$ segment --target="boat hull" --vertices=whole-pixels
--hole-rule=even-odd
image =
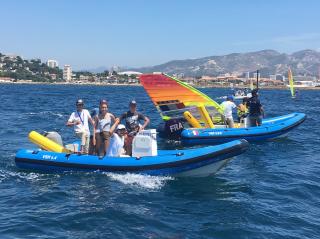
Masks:
[[[58,153],[36,150],[19,150],[16,155],[15,160],[17,167],[23,169],[50,172],[83,171],[99,171],[123,173],[127,172],[154,175],[164,175],[183,176],[202,177],[214,174],[222,168],[231,158],[244,152],[248,147],[248,142],[244,140],[238,140],[229,143],[213,146],[199,148],[195,149],[179,150],[158,150],[158,156],[150,156],[138,158],[134,157],[108,157],[100,158],[96,156],[88,155],[82,155]]]
[[[184,145],[206,145],[222,143],[227,142],[234,140],[240,139],[244,139],[250,142],[269,140],[269,139],[278,138],[286,134],[291,130],[301,124],[306,119],[306,115],[302,113],[295,113],[287,115],[263,120],[262,125],[257,127],[239,128],[226,128],[220,129],[216,128],[210,129],[184,129],[181,134],[181,140]]]

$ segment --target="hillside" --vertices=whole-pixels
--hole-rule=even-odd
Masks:
[[[304,50],[296,52],[292,54],[279,53],[279,52],[272,50],[262,50],[262,51],[243,53],[236,53],[220,56],[211,56],[197,59],[177,60],[171,61],[163,64],[150,67],[145,67],[132,70],[143,72],[164,72],[170,74],[183,74],[186,76],[199,76],[206,75],[215,76],[226,73],[232,73],[241,74],[247,72],[253,72],[259,69],[262,75],[267,77],[271,74],[286,74],[289,65],[296,75],[305,75],[316,76],[319,74],[320,62],[320,52],[312,50]]]

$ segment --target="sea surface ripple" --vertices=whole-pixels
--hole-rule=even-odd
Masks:
[[[0,118],[0,238],[240,238],[320,238],[320,129],[319,125],[320,97],[319,91],[301,91],[297,99],[291,99],[287,90],[261,90],[261,100],[269,117],[295,112],[304,112],[309,117],[301,126],[291,132],[288,137],[268,142],[252,144],[249,150],[233,160],[215,176],[200,179],[144,176],[134,174],[94,173],[83,173],[47,174],[17,170],[13,158],[18,149],[35,147],[27,140],[28,131],[35,130],[40,132],[55,130],[61,133],[65,142],[75,139],[72,130],[63,126],[73,109],[77,98],[83,98],[88,109],[95,107],[101,98],[107,99],[112,112],[117,115],[127,110],[129,100],[134,99],[138,102],[140,111],[151,118],[152,126],[156,127],[160,122],[160,117],[142,87],[104,86],[13,85],[1,85],[0,86]],[[213,98],[228,94],[229,89],[202,89]],[[160,147],[167,148],[171,146],[160,140]]]

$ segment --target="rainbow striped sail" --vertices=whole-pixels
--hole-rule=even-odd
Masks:
[[[197,118],[201,117],[198,115],[196,107],[199,106],[204,105],[211,116],[214,117],[218,115],[223,114],[223,110],[219,104],[203,93],[186,83],[165,74],[157,73],[159,74],[144,74],[140,76],[140,82],[150,97],[163,119],[164,120],[168,120],[174,118],[183,117],[183,113],[187,110],[191,112]]]
[[[288,75],[289,85],[292,97],[293,98],[295,98],[294,83],[294,82],[291,69],[289,67],[288,71]]]

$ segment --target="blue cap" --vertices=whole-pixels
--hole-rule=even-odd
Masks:
[[[230,95],[231,96],[227,96],[227,100],[233,101],[234,99],[234,97]]]

